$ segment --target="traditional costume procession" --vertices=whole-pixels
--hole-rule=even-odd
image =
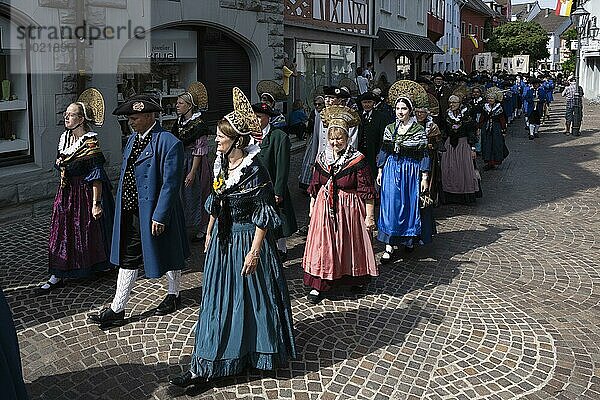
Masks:
[[[388,87],[365,91],[353,101],[350,89],[342,86],[324,86],[314,93],[314,110],[304,110],[302,101],[294,101],[291,131],[286,130],[286,116],[275,108],[283,89],[271,81],[262,81],[257,88],[258,102],[252,105],[241,89],[233,87],[233,108],[216,122],[216,152],[210,153],[212,127],[202,118],[209,105],[206,87],[200,82],[191,82],[185,92],[177,95],[177,118],[170,131],[161,126],[156,116],[164,110],[154,95],[142,94],[126,99],[112,114],[127,117],[131,132],[124,149],[114,198],[98,136],[91,128],[104,124],[104,100],[98,89],[88,89],[64,111],[64,133],[60,136],[55,167],[60,173],[60,182],[53,205],[48,248],[48,280],[37,289],[42,295],[64,285],[64,279],[90,277],[96,272],[117,270],[115,294],[110,304],[87,318],[103,330],[126,325],[126,309],[141,268],[148,279],[167,278],[167,294],[152,312],[159,317],[174,313],[183,306],[180,291],[183,269],[202,262],[191,258],[190,242],[198,242],[204,252],[201,300],[196,324],[189,334],[194,336],[194,347],[181,375],[170,377],[170,383],[179,387],[199,385],[251,369],[274,371],[297,357],[292,310],[284,268],[288,255],[288,237],[306,235],[301,262],[286,267],[301,269],[307,304],[318,305],[335,289],[363,295],[384,269],[418,247],[433,243],[437,234],[435,209],[446,204],[473,205],[482,194],[481,186],[488,174],[500,173],[509,152],[505,139],[508,125],[525,115],[523,138],[536,139],[555,84],[549,79],[489,74],[455,75],[438,73],[413,80],[398,80]],[[0,317],[8,329],[0,335],[1,354],[8,362],[1,365],[0,382],[19,398],[25,398],[11,314],[0,291]],[[291,132],[300,139],[308,131],[298,182],[305,197],[293,198],[290,188]],[[300,229],[293,206],[304,199],[309,218]],[[373,238],[383,251],[377,260]]]

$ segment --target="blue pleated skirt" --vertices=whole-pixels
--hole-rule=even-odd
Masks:
[[[261,249],[259,265],[254,273],[248,276],[241,276],[244,259],[250,250],[255,231],[255,225],[250,223],[243,224],[233,223],[230,241],[222,243],[218,236],[218,227],[215,225],[205,263],[202,302],[195,337],[195,347],[191,362],[191,372],[208,379],[238,374],[249,367],[265,370],[272,370],[296,357],[291,308],[287,286],[274,241],[268,232]]]
[[[392,155],[387,158],[382,171],[380,202],[380,211],[378,223],[378,240],[384,243],[392,245],[405,245],[410,246],[414,245],[414,239],[421,235],[421,219],[419,207],[420,173],[420,161],[409,157],[400,157]]]

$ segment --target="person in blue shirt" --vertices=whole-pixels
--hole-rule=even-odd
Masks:
[[[546,102],[544,108],[544,114],[543,119],[545,120],[549,119],[550,106],[553,100],[553,92],[555,87],[553,79],[550,75],[545,75],[542,85],[546,95]],[[558,131],[555,132],[558,133]]]
[[[292,111],[289,116],[289,122],[288,133],[297,135],[298,139],[303,140],[305,136],[306,130],[306,125],[309,118],[308,117],[305,111],[303,101],[299,99],[294,101],[292,107]]]
[[[546,93],[541,85],[542,81],[536,78],[530,78],[530,86],[526,87],[523,95],[524,105],[524,110],[527,119],[529,132],[529,140],[539,137],[538,133],[541,122],[544,105],[547,99]]]

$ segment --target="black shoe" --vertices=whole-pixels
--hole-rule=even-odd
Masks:
[[[534,140],[534,136],[533,135],[529,135],[529,140]]]
[[[320,291],[319,294],[314,294],[310,293],[307,295],[307,299],[310,303],[315,305],[320,303],[322,301],[323,297],[322,293]]]
[[[55,289],[59,288],[64,287],[64,281],[65,280],[61,279],[57,282],[53,284],[49,281],[46,282],[41,286],[36,289],[36,294],[39,295],[43,295],[48,293]],[[47,284],[50,286],[47,288],[43,288],[41,287],[45,285]]]
[[[389,253],[386,249],[380,259],[380,264],[386,264],[394,261],[395,255],[395,250],[393,250],[390,252]]]
[[[181,295],[177,296],[173,294],[168,294],[165,298],[160,304],[155,311],[155,315],[163,316],[171,313],[177,310],[177,308],[181,306]]]
[[[125,312],[124,310],[116,314],[110,307],[104,309],[98,314],[94,314],[89,316],[88,318],[90,321],[99,325],[101,329],[120,326],[124,325],[125,321],[124,316]]]
[[[201,377],[192,377],[192,373],[188,370],[187,372],[179,376],[170,379],[168,382],[176,386],[183,388],[194,385],[197,385],[206,382],[206,379]]]
[[[415,247],[413,246],[404,246],[404,249],[405,253],[412,253],[415,249]]]
[[[306,225],[298,229],[297,233],[302,236],[307,236],[308,232],[308,225]]]

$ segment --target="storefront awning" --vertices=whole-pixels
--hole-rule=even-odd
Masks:
[[[427,37],[380,28],[377,33],[378,38],[375,40],[374,47],[375,50],[394,50],[417,53],[432,54],[443,54],[444,52],[434,43]]]

